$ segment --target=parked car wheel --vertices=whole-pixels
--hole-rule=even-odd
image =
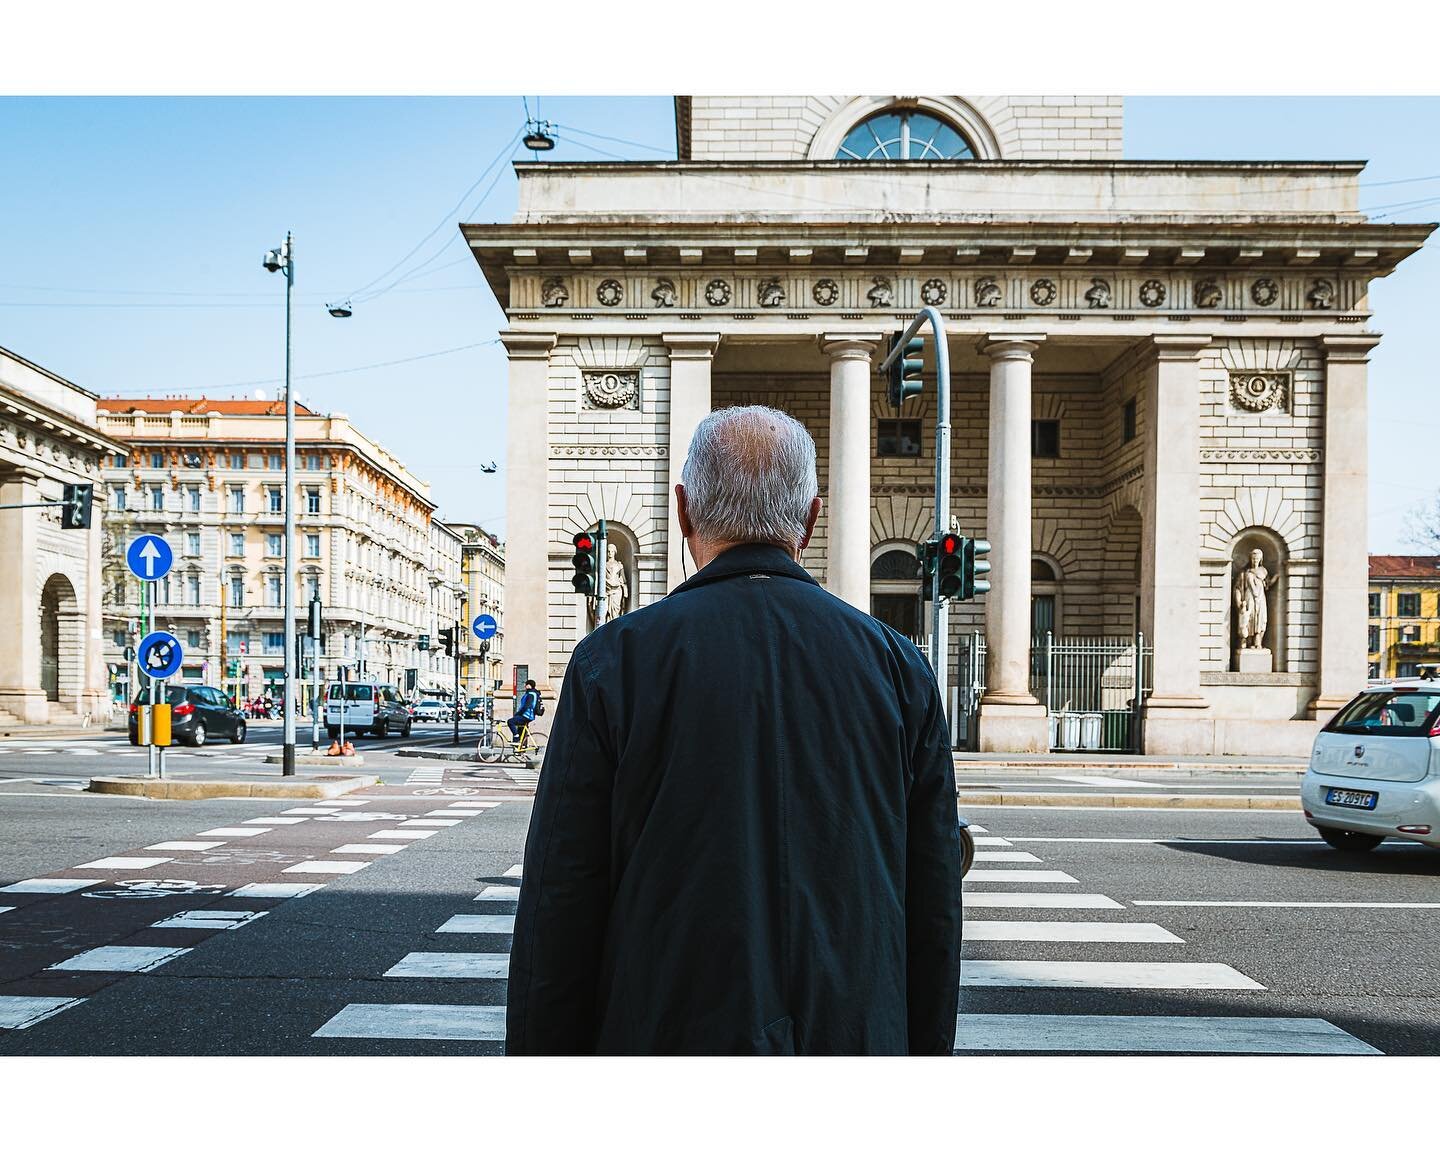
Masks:
[[[326,730],[327,737],[333,742],[338,740],[339,734],[339,729],[336,727],[327,727]]]
[[[231,738],[232,744],[243,744],[246,739],[246,725],[243,720],[237,723]]]
[[[376,724],[372,730],[374,735],[378,738],[383,739],[388,735],[388,724],[383,721]]]
[[[402,734],[402,738],[410,738],[412,729],[412,721],[407,721],[403,729]]]
[[[192,747],[201,747],[205,744],[207,736],[205,725],[201,722],[196,721],[190,733],[189,742]]]
[[[1356,832],[1326,827],[1319,827],[1318,831],[1328,845],[1343,852],[1356,853],[1371,851],[1383,842],[1384,837]]]

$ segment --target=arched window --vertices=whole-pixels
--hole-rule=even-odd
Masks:
[[[889,109],[875,114],[860,122],[845,136],[836,154],[836,159],[857,161],[876,160],[966,160],[975,158],[975,152],[969,141],[951,125],[930,113],[912,109]]]
[[[871,580],[889,581],[900,580],[917,580],[919,572],[919,562],[914,552],[901,549],[895,549],[884,552],[873,561],[871,567]]]

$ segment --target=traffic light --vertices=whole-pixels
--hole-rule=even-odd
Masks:
[[[937,541],[932,538],[916,545],[916,553],[919,564],[919,574],[921,582],[921,594],[923,600],[929,600],[933,598],[934,573],[937,560],[938,548]]]
[[[967,600],[989,592],[991,587],[988,579],[976,579],[987,575],[991,570],[990,561],[980,558],[991,552],[991,544],[985,539],[965,539],[964,544],[964,560],[962,568],[962,585],[959,598]]]
[[[939,581],[939,595],[942,600],[961,596],[963,587],[962,572],[966,543],[966,539],[954,533],[946,533],[940,538],[938,549]]]
[[[903,348],[890,363],[888,378],[888,392],[891,405],[899,410],[908,397],[919,394],[922,389],[921,373],[923,365],[921,358],[924,343],[922,338],[917,336],[903,342]],[[903,336],[901,331],[895,335],[891,343],[892,350],[901,344]]]
[[[417,649],[422,652],[430,650],[430,638],[429,634],[419,634],[417,637]]]
[[[91,510],[93,495],[93,484],[65,484],[63,488],[61,525],[62,529],[89,529],[91,524]]]
[[[455,651],[455,627],[440,629],[438,634],[440,638],[443,651],[446,656],[453,656]]]
[[[597,566],[598,538],[596,534],[588,532],[576,533],[573,538],[574,552],[572,563],[576,571],[572,579],[572,584],[576,591],[587,596],[595,596],[597,589]]]

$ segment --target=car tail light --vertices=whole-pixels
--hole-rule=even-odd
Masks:
[[[177,716],[187,715],[193,713],[194,709],[194,704],[186,702],[173,708],[172,715]]]
[[[129,707],[129,711],[132,716],[138,713],[138,704],[132,703]]]
[[[1428,835],[1431,831],[1431,825],[1407,825],[1405,826],[1397,826],[1397,832],[1410,833]]]

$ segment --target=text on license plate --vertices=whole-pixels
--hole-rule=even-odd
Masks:
[[[1374,809],[1379,795],[1373,792],[1331,788],[1327,790],[1325,799],[1328,805],[1367,809]]]

